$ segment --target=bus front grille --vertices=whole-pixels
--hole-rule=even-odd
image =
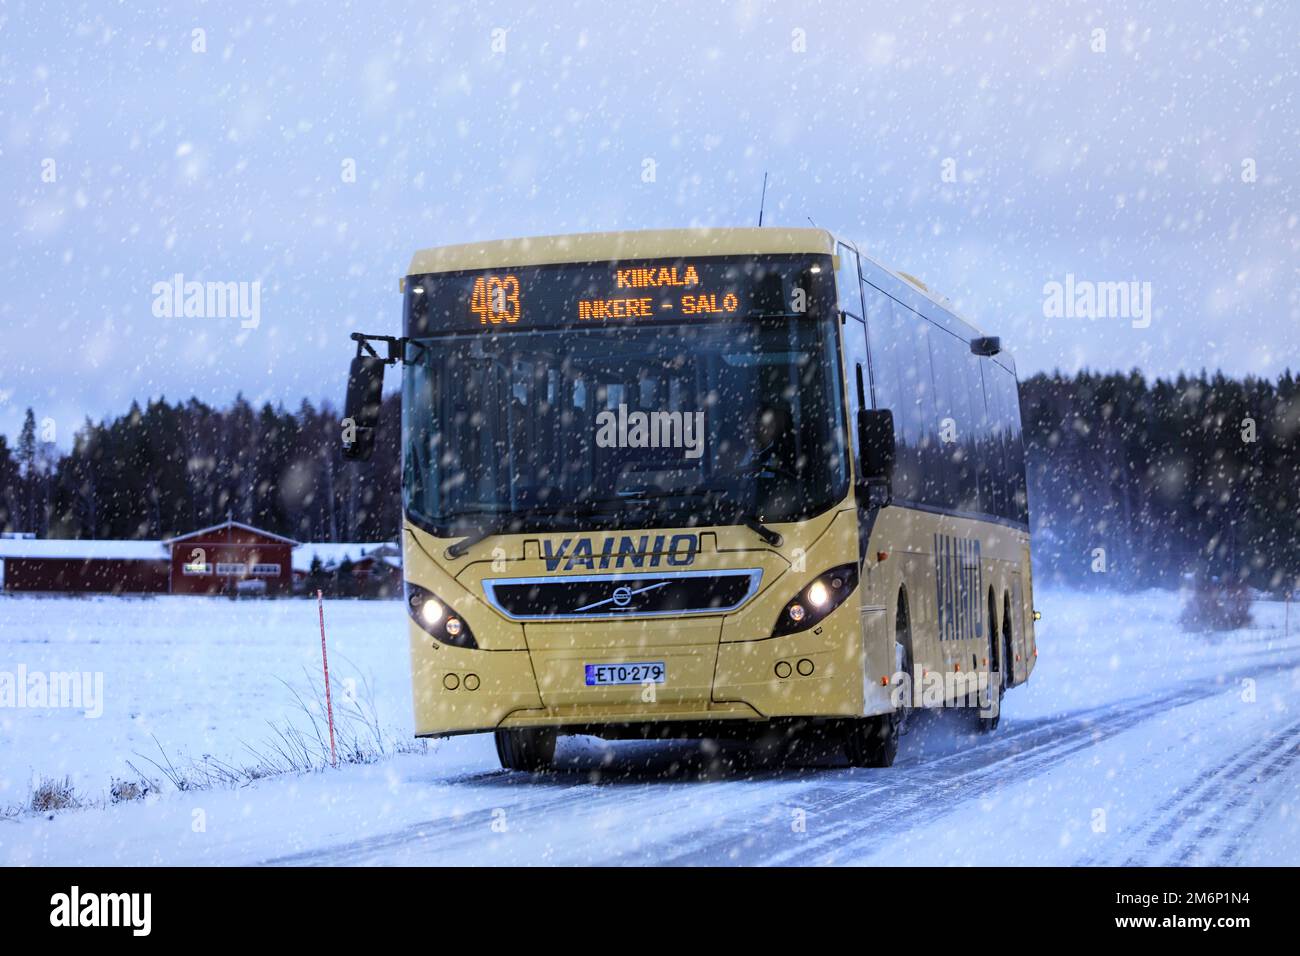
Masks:
[[[485,598],[490,605],[512,620],[550,621],[601,618],[633,618],[727,613],[741,607],[758,589],[762,574],[761,568],[714,571],[693,571],[487,579],[483,581]]]

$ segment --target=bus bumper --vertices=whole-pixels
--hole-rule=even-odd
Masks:
[[[888,682],[895,666],[888,656],[893,647],[874,637],[883,632],[884,609],[860,610],[857,601],[849,601],[830,614],[820,626],[804,632],[761,640],[724,642],[720,645],[713,692],[714,701],[729,700],[745,701],[768,717],[855,717],[892,711]],[[865,643],[862,634],[874,636]]]
[[[601,649],[566,654],[575,661],[668,660],[670,682],[689,658],[709,668],[701,675],[692,674],[690,694],[675,688],[657,689],[653,696],[641,684],[594,688],[588,700],[582,692],[548,706],[539,688],[536,668],[555,670],[545,651],[535,661],[528,649],[489,651],[438,645],[412,623],[411,642],[416,736],[438,736],[529,726],[578,727],[649,722],[684,723],[781,718],[853,717],[889,711],[889,688],[879,682],[893,671],[883,652],[868,653],[863,640],[857,603],[849,601],[812,630],[782,637],[638,651]],[[563,669],[581,679],[578,663]]]

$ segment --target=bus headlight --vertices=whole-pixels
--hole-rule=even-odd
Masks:
[[[780,636],[805,630],[814,626],[828,615],[855,591],[858,581],[858,566],[854,563],[832,568],[820,575],[801,590],[784,606],[771,635]]]
[[[426,597],[420,605],[419,612],[421,622],[426,625],[432,627],[436,627],[441,619],[443,611],[442,605],[435,599],[431,597]]]
[[[408,613],[419,626],[438,642],[475,650],[478,646],[470,628],[453,609],[426,589],[409,581],[405,581],[405,591]]]

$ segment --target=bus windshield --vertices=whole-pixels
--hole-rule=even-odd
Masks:
[[[736,524],[739,514],[764,522],[797,521],[829,508],[848,491],[834,299],[812,293],[798,312],[764,309],[753,296],[733,292],[734,314],[702,321],[660,318],[689,293],[655,290],[642,298],[654,322],[564,322],[574,298],[546,299],[534,277],[520,285],[529,313],[510,330],[415,336],[407,347],[403,402],[404,504],[412,519],[438,533],[456,534],[493,527],[517,531],[563,526]],[[798,284],[798,275],[778,284],[785,293]],[[572,289],[572,277],[550,276]]]

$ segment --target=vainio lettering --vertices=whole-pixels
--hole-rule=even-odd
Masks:
[[[545,563],[548,571],[570,571],[579,568],[590,570],[603,570],[629,568],[654,568],[666,566],[686,566],[693,563],[699,548],[698,536],[693,534],[605,537],[598,549],[590,538],[546,540],[542,543]]]

